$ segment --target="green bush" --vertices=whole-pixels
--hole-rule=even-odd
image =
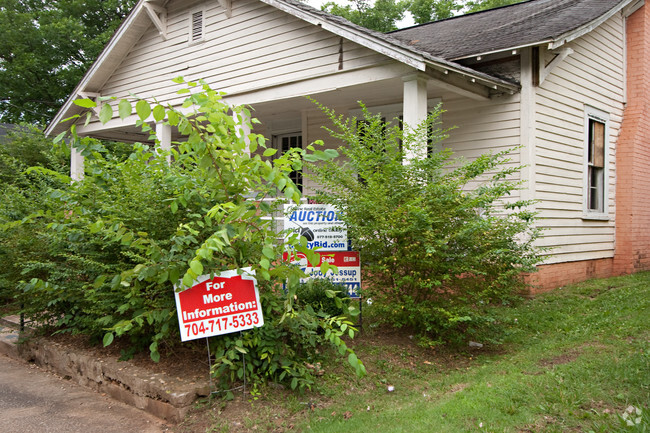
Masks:
[[[328,161],[314,168],[315,179],[323,185],[317,200],[338,206],[347,225],[349,237],[363,259],[365,296],[373,298],[375,311],[380,318],[395,326],[409,326],[433,343],[465,340],[469,336],[484,335],[495,323],[484,308],[490,304],[507,303],[525,286],[521,273],[532,271],[541,258],[533,244],[539,233],[534,227],[534,215],[527,208],[529,202],[506,198],[520,186],[513,178],[520,167],[508,163],[507,152],[482,155],[471,161],[452,160],[452,152],[440,145],[447,133],[439,127],[440,108],[414,131],[403,131],[398,127],[389,127],[377,116],[371,116],[363,106],[364,118],[359,121],[338,116],[331,110],[321,107],[335,126],[327,131],[345,144],[338,150],[346,159]],[[405,164],[405,155],[416,155]]]
[[[41,239],[31,236],[31,229],[27,226],[15,223],[41,209],[41,205],[46,198],[47,191],[62,184],[61,178],[45,174],[42,170],[54,173],[64,173],[68,171],[66,152],[62,147],[52,147],[52,141],[45,138],[41,131],[31,126],[21,125],[10,130],[0,144],[0,193],[3,199],[0,205],[0,227],[5,227],[0,233],[0,297],[0,304],[12,304],[22,282],[26,278],[24,264],[34,259],[40,252],[48,247]]]
[[[189,97],[184,107],[196,107],[190,116],[148,101],[119,101],[119,116],[126,117],[135,108],[143,131],[153,133],[145,121],[150,115],[177,128],[183,137],[169,153],[137,143],[128,154],[120,144],[108,146],[88,138],[78,139],[72,126],[72,145],[85,155],[85,178],[71,183],[68,177],[56,175],[57,181],[45,189],[31,215],[2,225],[6,232],[19,229],[23,239],[34,239],[39,250],[29,251],[28,260],[19,261],[25,281],[18,296],[28,317],[58,332],[81,333],[107,346],[117,339],[129,344],[126,355],[148,348],[154,361],[160,358],[163,347],[180,343],[173,291],[190,287],[198,276],[249,267],[256,273],[266,325],[243,333],[209,338],[216,357],[214,371],[224,383],[240,379],[285,381],[293,388],[303,389],[313,382],[312,372],[305,366],[318,356],[318,346],[330,343],[363,376],[365,368],[340,337],[354,335],[355,330],[347,318],[322,315],[294,303],[296,289],[303,272],[279,260],[286,245],[279,245],[271,216],[283,207],[283,199],[272,202],[264,199],[277,196],[298,203],[301,194],[288,175],[306,160],[324,160],[336,154],[311,147],[291,151],[270,160],[276,150],[267,148],[263,137],[252,133],[245,138],[233,116],[249,117],[244,108],[233,109],[221,101],[222,95],[201,83],[202,89]],[[313,262],[318,261],[316,253],[306,248],[306,241],[295,236],[288,241],[289,246],[305,254]],[[103,122],[112,118],[112,106],[103,103],[99,117]],[[91,100],[79,100],[76,105],[90,109],[97,105]],[[198,87],[197,83],[186,83],[189,88]],[[286,282],[287,294],[280,288]],[[42,175],[55,173],[39,170]],[[54,141],[61,142],[63,134]]]
[[[316,312],[330,316],[340,316],[348,314],[348,308],[350,303],[350,299],[342,286],[333,283],[327,279],[316,279],[315,278],[300,284],[296,290],[297,302],[304,307],[309,306]]]

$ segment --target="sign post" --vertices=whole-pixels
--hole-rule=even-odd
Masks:
[[[176,305],[180,331],[182,341],[186,341],[205,337],[208,352],[210,389],[212,388],[211,365],[211,357],[208,337],[212,336],[241,331],[263,326],[264,320],[255,277],[250,273],[238,275],[236,271],[228,271],[212,278],[208,275],[204,275],[198,278],[193,286],[181,292],[175,292]],[[246,378],[244,373],[243,393],[246,393]],[[243,366],[245,372],[245,354],[242,354]]]

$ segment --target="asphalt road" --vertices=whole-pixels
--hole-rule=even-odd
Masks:
[[[46,371],[34,365],[17,361],[0,354],[0,433],[62,433],[87,432],[110,433],[152,433],[167,432],[168,428],[163,421],[142,411],[92,391]]]

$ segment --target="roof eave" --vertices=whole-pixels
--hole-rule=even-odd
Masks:
[[[356,31],[348,26],[329,21],[317,15],[304,10],[290,4],[275,0],[260,0],[263,2],[333,33],[415,68],[420,71],[425,71],[427,66],[443,71],[458,73],[484,85],[493,89],[503,88],[508,92],[516,92],[521,88],[517,85],[491,76],[418,50],[401,46],[397,40],[391,41],[368,34]]]
[[[502,53],[510,51],[515,51],[534,46],[537,46],[553,42],[555,39],[547,39],[538,41],[531,43],[504,48],[490,51],[473,53],[468,55],[451,59],[450,60],[455,62],[461,60],[467,59],[480,56],[486,56],[488,55]]]
[[[638,0],[628,0],[622,2],[618,5],[594,20],[575,29],[553,38],[554,40],[548,44],[548,50],[554,50],[590,32],[618,13],[630,4]]]

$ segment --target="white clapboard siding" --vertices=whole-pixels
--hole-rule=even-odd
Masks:
[[[178,87],[171,84],[171,79],[180,75],[192,80],[203,79],[216,89],[232,94],[284,84],[338,72],[341,38],[256,0],[246,0],[233,2],[232,18],[227,18],[217,1],[204,1],[205,39],[202,43],[188,44],[189,20],[189,9],[180,6],[183,2],[176,0],[168,4],[168,16],[167,40],[163,41],[153,25],[132,49],[103,87],[101,94],[122,98],[137,90],[138,95],[157,98],[160,102],[180,103],[185,98],[174,94]],[[363,68],[387,62],[385,57],[344,39],[342,46],[343,56],[342,66],[344,71]]]
[[[455,156],[470,160],[484,153],[490,152],[494,153],[512,148],[520,144],[520,120],[519,93],[508,97],[497,98],[486,101],[478,101],[460,98],[443,99],[443,124],[445,128],[455,127],[449,131],[449,137],[441,144],[453,151]],[[510,155],[510,165],[520,164],[520,153],[516,151]],[[520,196],[517,190],[509,199],[516,199]],[[520,179],[519,172],[514,177],[515,181]]]
[[[599,27],[568,45],[574,52],[558,65],[537,89],[535,118],[536,128],[535,144],[536,148],[535,170],[537,207],[540,219],[538,225],[546,230],[538,245],[551,248],[551,255],[546,259],[545,263],[613,257],[614,249],[615,175],[615,150],[622,117],[624,84],[623,49],[623,22],[620,15],[616,15]],[[583,175],[585,130],[584,126],[585,104],[610,113],[609,132],[609,220],[583,220]],[[547,53],[544,64],[553,58],[553,53]]]

